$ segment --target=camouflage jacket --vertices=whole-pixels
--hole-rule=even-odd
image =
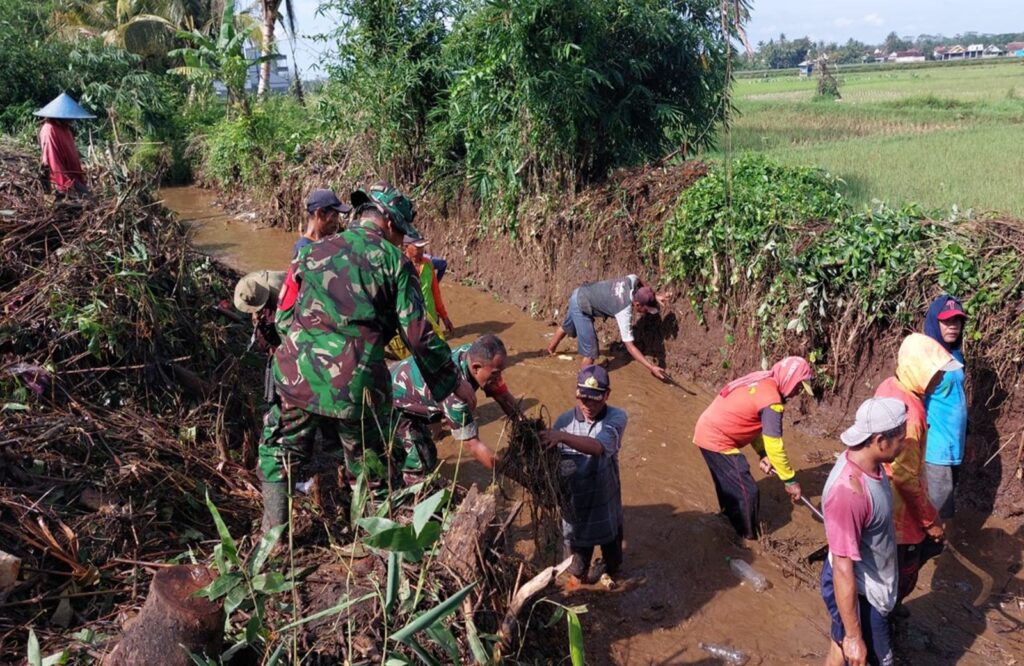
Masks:
[[[347,230],[305,248],[292,262],[290,273],[298,288],[295,298],[282,299],[276,318],[283,334],[274,359],[274,379],[283,404],[326,416],[353,420],[391,409],[391,377],[383,357],[386,343],[398,333],[416,359],[417,366],[434,399],[443,400],[456,389],[460,376],[446,343],[436,336],[426,317],[416,272],[398,248],[388,242],[371,221],[355,221]]]
[[[463,441],[478,436],[478,429],[471,407],[453,394],[440,401],[434,400],[428,392],[424,378],[417,365],[409,358],[395,365],[392,370],[394,407],[403,412],[432,420],[438,419],[442,416],[448,420],[451,427],[453,436],[456,440]],[[479,388],[469,371],[468,351],[471,345],[465,344],[452,350],[451,356],[462,376],[466,377],[474,388]],[[492,398],[509,392],[508,386],[502,381],[495,385],[483,388],[485,395]]]

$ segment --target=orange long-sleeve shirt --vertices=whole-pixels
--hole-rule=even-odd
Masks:
[[[934,522],[939,514],[929,501],[924,470],[924,456],[927,434],[927,419],[924,404],[917,395],[902,385],[896,377],[890,377],[879,385],[874,397],[887,397],[902,400],[907,408],[906,433],[903,449],[891,465],[891,474],[895,491],[893,495],[893,517],[898,545],[921,543],[926,537],[924,527]]]

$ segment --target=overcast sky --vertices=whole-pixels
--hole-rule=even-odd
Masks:
[[[844,42],[850,37],[866,43],[879,43],[893,30],[899,35],[942,34],[949,36],[970,31],[982,33],[998,33],[1024,31],[1024,0],[812,0],[803,2],[796,0],[752,0],[751,19],[746,28],[752,45],[776,37],[781,31],[789,38],[808,36],[813,40]],[[317,16],[320,0],[294,0],[299,37],[295,44],[295,53],[303,78],[310,79],[325,75],[320,67],[326,46],[312,39],[311,35],[328,31],[338,24],[338,16]],[[282,45],[281,51],[291,57],[287,45]]]
[[[893,30],[899,35],[940,34],[951,36],[971,31],[982,33],[1000,33],[1024,31],[1024,3],[1020,0],[965,0],[953,1],[931,0],[822,0],[807,2],[792,0],[752,0],[751,18],[746,28],[752,46],[783,33],[789,38],[808,36],[813,40],[844,42],[851,37],[865,43],[880,43]]]

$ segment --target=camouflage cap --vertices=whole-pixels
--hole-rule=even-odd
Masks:
[[[422,237],[413,225],[416,213],[412,201],[394,187],[384,180],[379,180],[368,188],[361,188],[351,193],[350,199],[357,212],[365,206],[371,206],[388,215],[404,234],[417,239]]]

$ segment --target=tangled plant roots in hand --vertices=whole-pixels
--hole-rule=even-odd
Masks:
[[[561,534],[560,511],[564,511],[570,506],[566,500],[565,489],[559,477],[559,454],[556,448],[545,450],[539,434],[548,427],[543,416],[518,420],[510,424],[511,430],[508,447],[496,467],[497,473],[514,481],[528,492],[533,540],[539,552],[558,551],[553,547],[559,543]]]

